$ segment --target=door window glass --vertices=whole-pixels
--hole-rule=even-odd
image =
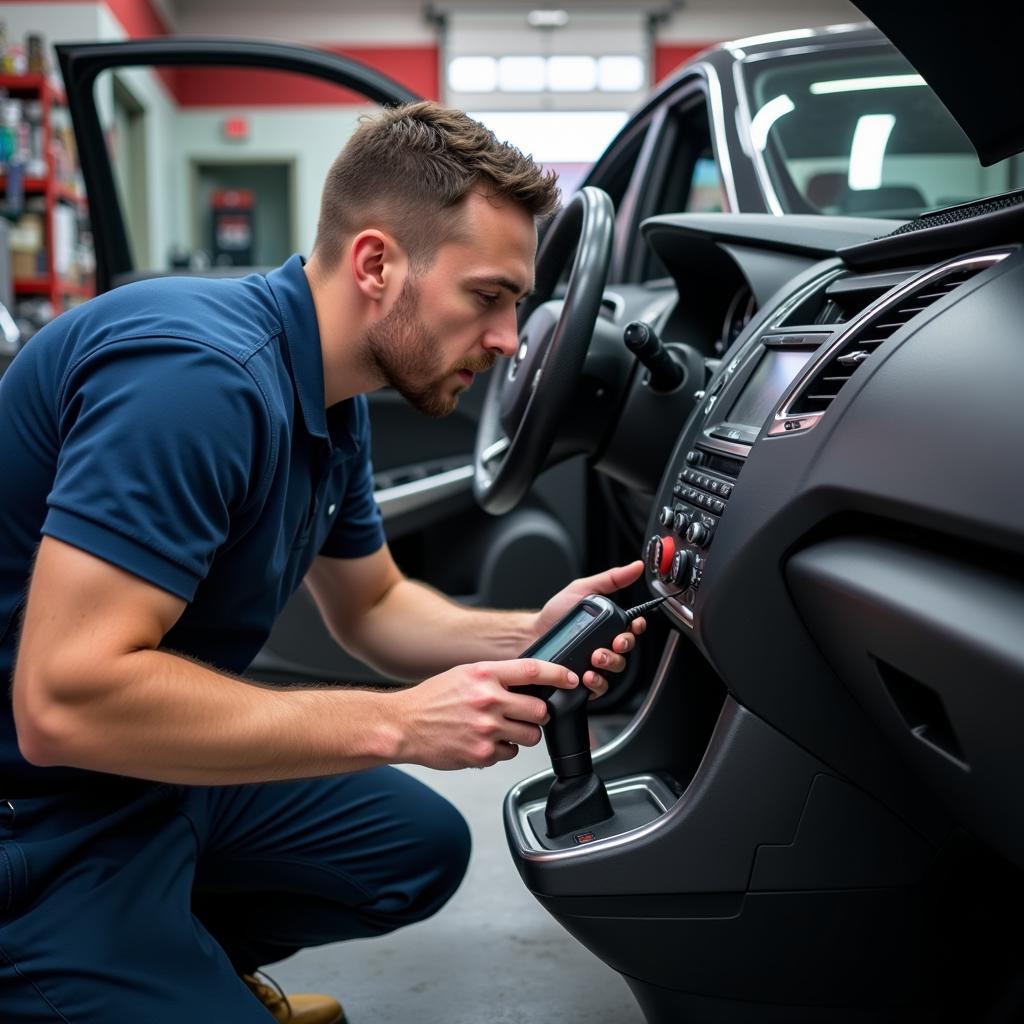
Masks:
[[[690,184],[684,208],[685,212],[723,212],[727,207],[718,166],[709,147],[694,161]]]

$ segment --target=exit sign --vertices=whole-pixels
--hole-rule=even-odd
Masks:
[[[249,136],[249,122],[247,118],[243,117],[229,117],[224,120],[223,125],[223,132],[225,139],[233,141],[245,141]]]

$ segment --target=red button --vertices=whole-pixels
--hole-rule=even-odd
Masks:
[[[659,567],[659,574],[663,577],[667,576],[670,570],[675,552],[675,540],[671,537],[662,537],[661,541]]]

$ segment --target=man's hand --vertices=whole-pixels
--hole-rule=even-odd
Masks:
[[[643,562],[638,560],[628,565],[616,567],[591,577],[578,579],[551,598],[537,615],[535,636],[539,637],[549,630],[583,598],[591,594],[609,595],[635,582],[643,573]],[[643,633],[647,623],[642,616],[631,622],[631,631],[617,635],[609,649],[602,648],[595,651],[591,662],[595,669],[584,673],[583,682],[592,692],[591,700],[607,692],[608,684],[603,672],[619,673],[626,667],[625,655],[634,648],[637,636]]]
[[[576,674],[562,667],[535,658],[461,665],[428,679],[418,685],[393,695],[389,700],[400,740],[396,763],[413,763],[444,770],[489,766],[516,756],[520,745],[535,746],[541,737],[540,725],[547,720],[547,707],[542,699],[515,692],[514,687],[537,684],[570,689],[580,684]]]

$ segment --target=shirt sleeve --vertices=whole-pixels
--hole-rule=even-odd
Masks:
[[[352,558],[368,556],[379,550],[385,543],[382,514],[374,498],[374,486],[370,444],[371,438],[368,408],[365,396],[357,396],[354,400],[356,407],[355,428],[352,435],[359,453],[353,458],[344,496],[332,527],[319,551],[321,555],[334,558]]]
[[[213,347],[185,339],[149,338],[112,342],[85,358],[69,372],[58,399],[59,455],[42,532],[88,552],[190,602],[229,531],[232,514],[245,505],[266,461],[269,415],[260,387],[243,365]]]

